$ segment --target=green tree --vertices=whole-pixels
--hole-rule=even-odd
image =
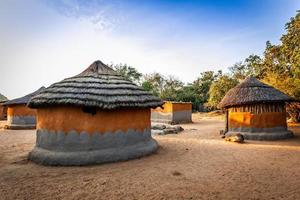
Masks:
[[[145,81],[142,83],[142,87],[147,91],[148,91],[152,92],[154,89],[154,88],[153,84],[149,81],[145,80],[147,81]],[[155,94],[155,96],[159,96],[159,94]]]
[[[227,75],[221,75],[218,79],[213,82],[210,88],[209,93],[209,97],[207,105],[210,107],[215,108],[217,108],[217,106],[222,99],[229,90],[234,87],[238,84],[238,80]]]
[[[113,64],[109,66],[111,67],[121,75],[126,78],[126,79],[131,81],[137,84],[140,84],[141,76],[142,78],[142,73],[138,72],[139,71],[135,68],[126,64],[120,64],[122,63],[114,65]]]
[[[300,79],[294,78],[289,77],[284,75],[273,72],[268,72],[262,80],[264,82],[274,87],[290,96],[294,97],[295,98],[299,98],[300,96]]]
[[[285,24],[286,33],[282,35],[281,39],[281,44],[275,45],[271,44],[271,42],[267,41],[265,50],[262,60],[257,56],[253,55],[249,56],[246,60],[237,64],[230,68],[230,70],[234,77],[238,79],[242,79],[249,75],[255,76],[264,82],[274,87],[295,98],[300,100],[300,13],[298,10],[296,16],[291,18],[289,22]],[[300,106],[296,106],[288,103],[288,111],[291,117],[296,121],[300,121]]]
[[[287,33],[282,36],[281,39],[282,44],[281,47],[281,53],[285,63],[287,69],[289,69],[292,73],[292,77],[295,78],[300,78],[300,11],[297,11],[297,12],[296,16],[291,18],[290,22],[286,23],[285,28],[287,32]]]
[[[208,92],[211,86],[211,85],[216,78],[222,74],[222,71],[217,71],[219,72],[215,73],[212,71],[204,71],[206,72],[202,72],[198,78],[192,83],[192,86],[193,88],[198,102],[204,103],[207,102],[208,98],[209,97]]]
[[[201,110],[205,107],[202,106],[208,101],[209,95],[208,93],[212,83],[215,80],[220,76],[222,75],[222,71],[220,70],[216,73],[213,71],[208,71],[202,72],[198,78],[191,84],[188,87],[184,88],[186,93],[187,93],[187,98],[182,95],[181,95],[183,99],[192,99],[190,100],[193,104],[193,109],[196,110]]]
[[[300,12],[298,11],[295,17],[292,17],[290,21],[285,25],[286,33],[281,38],[281,45],[272,45],[268,40],[264,54],[264,60],[263,64],[265,73],[262,79],[265,82],[277,88],[295,98],[300,100]]]
[[[264,69],[262,65],[263,61],[262,58],[261,58],[257,55],[256,55],[253,54],[248,57],[242,62],[239,62],[235,64],[231,67],[229,69],[234,78],[241,80],[245,79],[247,76],[251,76],[259,78],[263,76],[264,72]]]
[[[263,78],[269,73],[281,74],[283,76],[290,76],[290,71],[287,67],[284,61],[283,55],[281,53],[281,46],[279,45],[272,45],[268,40],[266,43],[266,48],[264,52],[264,58],[263,63],[264,73],[262,77],[260,78]]]
[[[184,84],[178,79],[172,76],[170,76],[166,78],[165,77],[163,85],[163,89],[160,96],[162,99],[170,101],[178,101],[177,95],[179,90],[181,90],[183,88]]]
[[[147,74],[143,76],[143,81],[142,86],[144,89],[149,91],[153,93],[152,94],[156,96],[161,97],[161,96],[165,82],[165,80],[164,76],[159,73],[154,73],[150,74]]]
[[[194,110],[199,110],[199,105],[202,103],[197,95],[193,86],[191,85],[193,84],[188,84],[188,85],[181,88],[177,93],[177,101],[188,102],[192,102],[193,111]]]

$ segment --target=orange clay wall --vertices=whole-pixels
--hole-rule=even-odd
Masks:
[[[192,103],[172,103],[173,107],[173,112],[181,111],[192,110]]]
[[[159,108],[153,109],[152,108],[152,112],[156,112],[169,113],[180,111],[183,111],[192,110],[192,103],[184,103],[168,102],[164,102],[163,107],[164,108],[157,107]]]
[[[164,108],[158,107],[154,109],[151,109],[152,112],[157,112],[168,113],[172,113],[172,109],[173,111],[172,107],[172,103],[170,102],[164,102],[163,107]]]
[[[6,115],[7,111],[6,106],[0,105],[0,118],[1,120],[5,118],[7,114]]]
[[[286,119],[286,113],[284,112],[271,112],[256,114],[252,114],[249,112],[229,112],[229,128],[247,127],[258,128],[264,128],[281,127],[285,127],[287,126]]]
[[[150,120],[150,109],[130,109],[124,110],[124,109],[109,111],[98,110],[95,115],[83,112],[81,108],[77,107],[55,107],[51,108],[41,108],[37,110],[37,129],[45,129],[55,131],[62,131],[66,133],[69,131],[74,130],[78,132],[82,132],[84,131],[91,134],[98,132],[102,133],[109,132],[114,132],[120,130],[126,132],[130,129],[136,129],[134,130],[144,131],[145,128],[150,128],[151,125]]]
[[[7,113],[8,116],[34,116],[36,115],[36,111],[35,109],[31,109],[24,105],[10,105],[12,106],[8,106]]]

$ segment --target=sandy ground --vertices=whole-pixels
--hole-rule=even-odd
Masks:
[[[296,133],[296,137],[288,140],[272,142],[258,142],[248,141],[244,144],[228,143],[219,138],[219,130],[223,128],[223,120],[218,117],[210,117],[198,115],[194,115],[194,124],[183,125],[185,131],[177,135],[155,136],[161,147],[156,154],[143,158],[125,162],[83,167],[43,167],[27,161],[26,156],[33,147],[35,142],[35,131],[16,131],[0,130],[0,199],[300,199],[300,127],[296,125],[290,128]]]

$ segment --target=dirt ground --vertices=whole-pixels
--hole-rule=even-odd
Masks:
[[[185,131],[177,135],[154,136],[160,146],[156,154],[139,159],[124,162],[82,167],[50,167],[40,166],[27,161],[26,157],[29,151],[34,147],[35,139],[35,131],[18,131],[0,130],[0,199],[142,199],[282,199],[300,199],[300,126],[294,125],[290,128],[296,134],[295,138],[282,141],[270,142],[260,142],[248,141],[244,144],[239,144],[224,142],[219,136],[219,130],[223,128],[224,123],[221,117],[210,117],[197,114],[193,116],[194,123],[183,125]]]

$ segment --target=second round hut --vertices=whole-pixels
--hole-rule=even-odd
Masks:
[[[36,111],[35,109],[31,109],[27,107],[27,104],[32,97],[38,94],[45,89],[45,87],[41,87],[41,88],[34,92],[29,94],[22,97],[7,101],[2,105],[5,106],[7,110],[7,124],[4,128],[11,129],[35,129],[36,127]]]
[[[287,129],[286,109],[285,102],[293,101],[293,99],[280,91],[260,81],[253,77],[249,77],[235,87],[228,91],[218,106],[226,110],[226,120],[225,129],[226,135],[229,135],[237,133],[241,133],[246,139],[255,140],[274,140],[288,138],[293,136],[293,133]]]

